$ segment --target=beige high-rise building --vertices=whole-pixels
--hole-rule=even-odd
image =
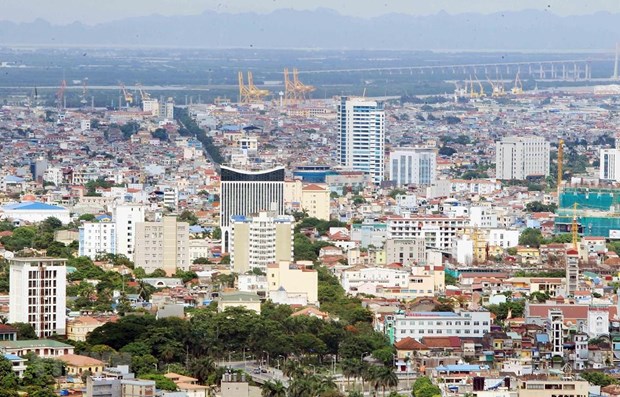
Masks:
[[[326,184],[304,184],[299,180],[285,181],[284,188],[284,200],[287,210],[295,210],[306,211],[309,217],[314,217],[323,220],[330,220],[330,190]]]
[[[266,273],[269,264],[281,261],[293,261],[293,239],[294,217],[286,215],[277,215],[267,212],[261,212],[253,217],[233,216],[231,222],[230,254],[232,270],[241,274],[256,268]]]
[[[185,222],[177,222],[176,216],[171,215],[164,216],[162,222],[140,222],[136,224],[136,235],[135,266],[143,268],[147,273],[151,273],[157,269],[163,269],[167,275],[171,275],[175,274],[177,269],[188,270],[190,265],[189,252],[189,224]]]

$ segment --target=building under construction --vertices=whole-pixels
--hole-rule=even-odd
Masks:
[[[555,233],[572,233],[573,220],[577,221],[577,233],[581,236],[603,237],[607,239],[620,239],[620,188],[612,187],[564,187],[560,193],[555,228]]]

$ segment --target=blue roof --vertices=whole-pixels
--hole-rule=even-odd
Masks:
[[[205,228],[201,227],[203,226],[195,225],[193,225],[189,227],[190,234],[191,233],[201,233],[205,232]]]
[[[240,131],[243,127],[240,125],[223,125],[221,128],[221,130],[228,131]]]
[[[549,343],[549,338],[548,334],[544,333],[538,333],[540,334],[536,334],[536,341],[542,343]]]
[[[22,358],[14,354],[7,353],[3,356],[10,361],[23,360]]]
[[[95,217],[96,220],[100,221],[105,219],[108,220],[112,220],[112,218],[111,216],[106,214],[102,214]]]
[[[51,210],[53,211],[58,210],[58,211],[62,210],[66,210],[66,208],[59,206],[44,203],[40,202],[22,202],[20,203],[10,204],[3,207],[4,210],[27,210],[32,211]]]
[[[478,365],[471,365],[464,364],[460,365],[450,365],[440,366],[436,367],[436,370],[441,371],[457,372],[472,371],[478,371],[482,368]]]
[[[18,183],[26,181],[24,180],[26,179],[16,176],[9,175],[4,178],[5,182],[13,182]]]

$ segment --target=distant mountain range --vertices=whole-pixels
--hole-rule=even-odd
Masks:
[[[613,49],[616,41],[620,41],[620,14],[601,12],[591,15],[561,17],[546,11],[527,11],[486,14],[450,14],[443,12],[427,16],[414,16],[402,14],[389,14],[368,19],[340,15],[332,10],[299,11],[284,9],[267,14],[244,13],[236,14],[218,13],[209,11],[193,16],[150,16],[124,19],[92,26],[76,22],[68,25],[53,25],[40,19],[30,23],[16,23],[0,20],[0,46],[23,45],[79,46],[141,46],[227,48],[301,48],[334,49],[456,50],[544,50]]]

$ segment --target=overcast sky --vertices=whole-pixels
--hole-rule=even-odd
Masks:
[[[599,11],[606,11],[620,13],[620,1],[616,0],[0,0],[0,20],[9,20],[17,22],[31,21],[37,18],[42,18],[56,24],[65,24],[78,21],[88,24],[94,24],[127,17],[150,15],[155,13],[165,15],[190,15],[209,10],[234,13],[251,11],[265,13],[281,8],[312,9],[319,7],[331,8],[342,14],[363,17],[370,17],[393,12],[419,15],[432,14],[442,10],[452,13],[474,12],[489,13],[500,11],[531,9],[548,10],[559,15],[574,15],[589,14]]]

